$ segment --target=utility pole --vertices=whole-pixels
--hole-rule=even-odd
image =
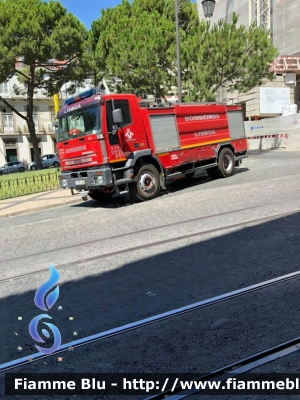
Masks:
[[[55,119],[55,120],[57,124],[57,119],[56,117],[59,110],[59,97],[58,93],[55,93],[53,96],[54,105]],[[57,126],[54,125],[55,134],[56,140],[57,138]],[[55,154],[57,151],[57,149],[55,145],[54,148]]]
[[[181,75],[180,56],[180,51],[179,30],[179,10],[178,1],[180,0],[175,0],[175,7],[176,29],[176,39],[177,61],[177,75],[178,97],[178,103],[182,103]],[[202,5],[205,17],[210,19],[213,15],[214,9],[215,8],[216,0],[201,0]],[[264,0],[267,1],[271,1],[269,0]],[[253,0],[256,1],[258,0]]]
[[[177,76],[178,95],[178,103],[180,103],[182,102],[181,83],[181,75],[180,56],[180,51],[179,32],[179,13],[178,0],[175,0],[175,4],[176,22],[176,39],[177,59],[177,72],[178,78]]]

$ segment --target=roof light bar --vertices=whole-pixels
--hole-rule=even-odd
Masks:
[[[87,98],[97,94],[100,94],[100,87],[95,87],[97,88],[93,88],[79,94],[75,96],[73,96],[69,98],[64,101],[63,106],[66,106],[74,103],[85,98]]]

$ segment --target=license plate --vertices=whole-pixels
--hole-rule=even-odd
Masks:
[[[86,180],[76,180],[75,183],[75,185],[80,186],[81,185],[85,185],[86,184]]]

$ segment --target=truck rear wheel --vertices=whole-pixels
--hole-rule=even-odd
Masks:
[[[227,148],[225,148],[221,150],[218,161],[218,176],[226,178],[231,176],[234,174],[235,166],[235,158],[233,153],[231,149]]]
[[[234,174],[235,166],[235,158],[233,153],[230,148],[225,148],[223,149],[222,149],[219,155],[218,162],[218,166],[207,169],[206,171],[209,176],[214,179],[221,177],[224,178],[232,176]]]
[[[145,201],[150,200],[156,197],[160,190],[160,178],[158,170],[151,164],[141,164],[135,173],[135,181],[129,185],[130,194],[134,200]]]

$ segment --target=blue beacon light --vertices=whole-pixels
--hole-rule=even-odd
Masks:
[[[85,98],[87,98],[99,93],[100,93],[100,88],[98,87],[94,88],[93,88],[79,94],[75,96],[73,96],[69,98],[64,101],[63,106],[66,106],[76,102]]]

